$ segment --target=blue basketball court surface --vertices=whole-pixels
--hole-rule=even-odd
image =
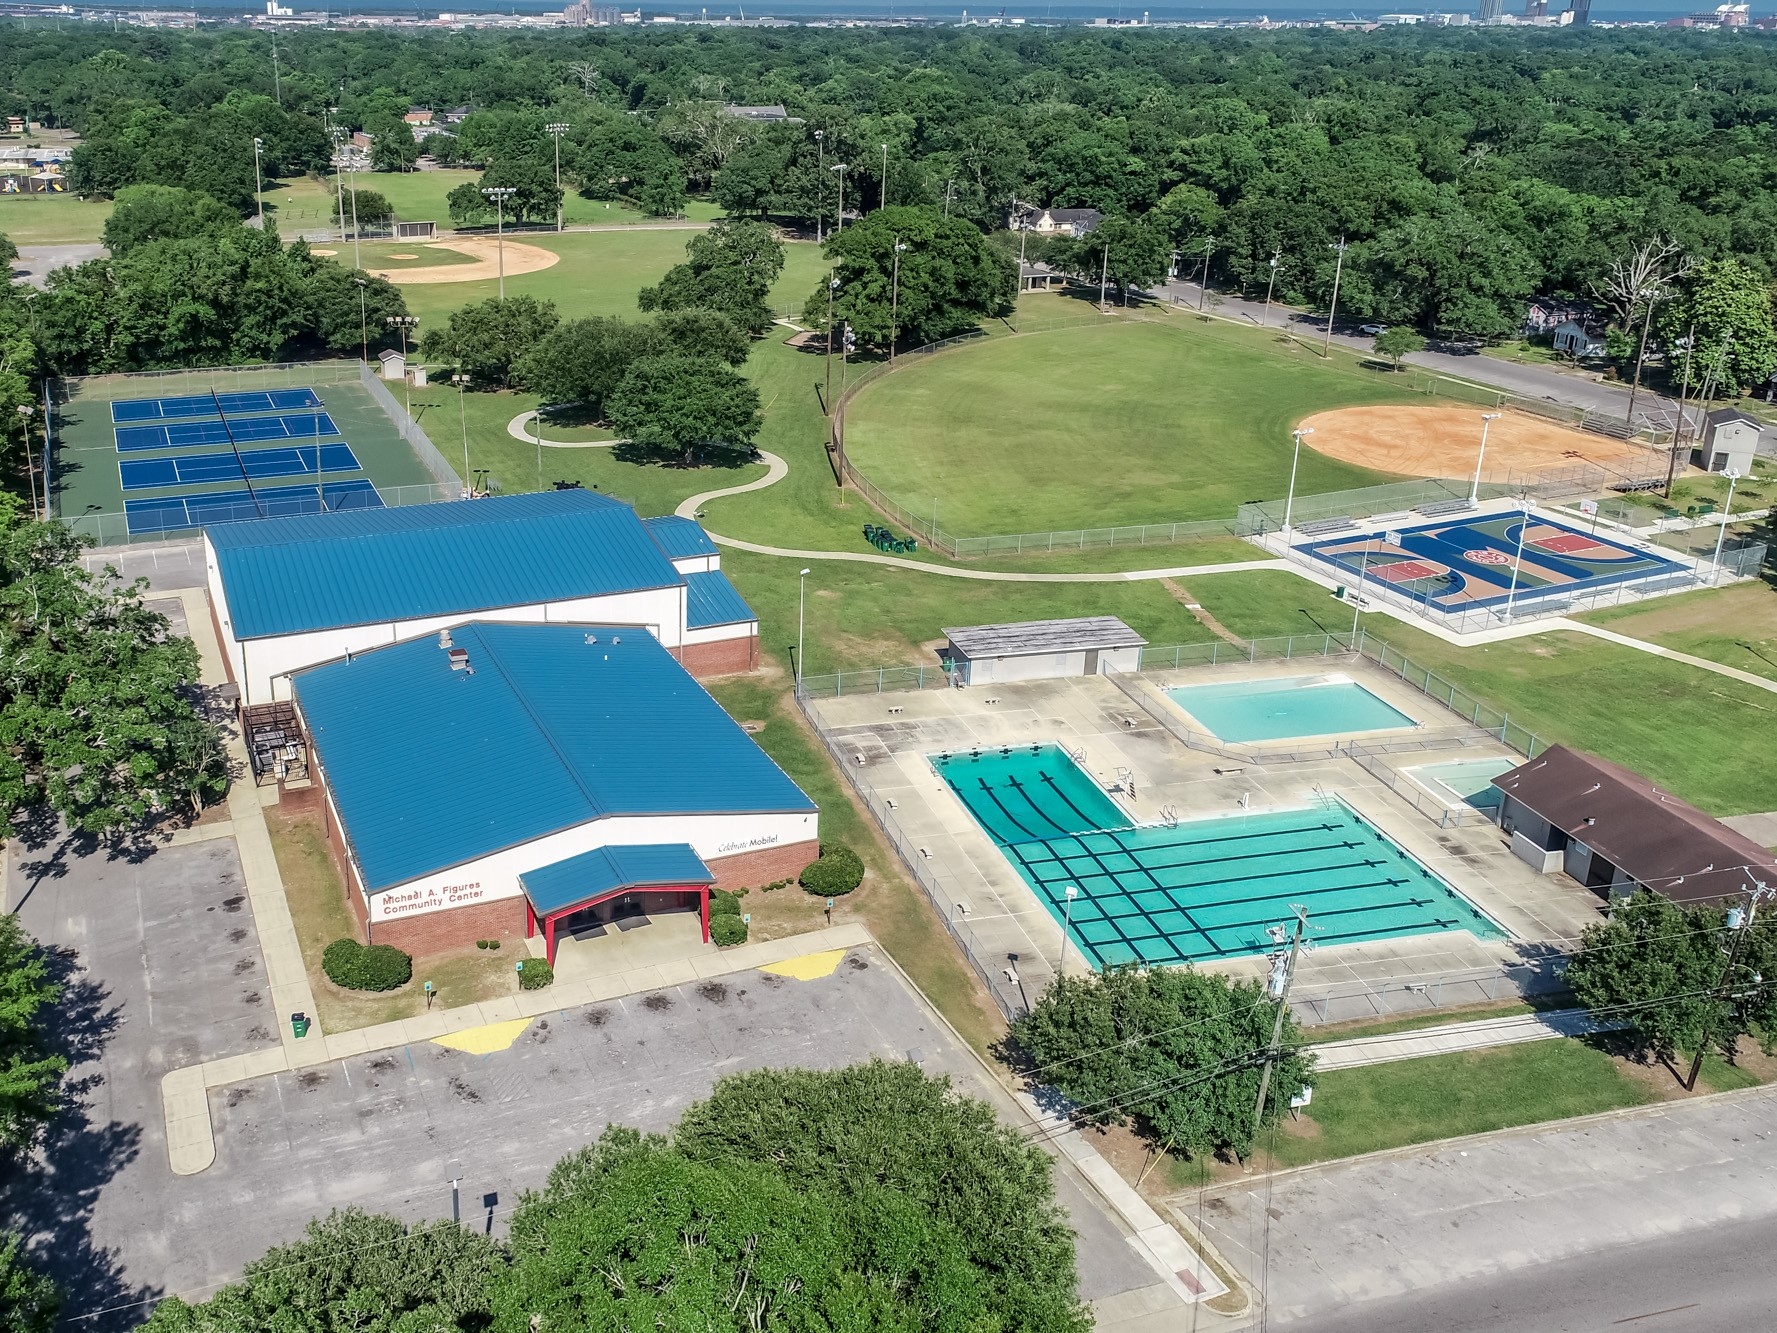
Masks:
[[[219,414],[240,414],[319,407],[321,402],[312,389],[299,388],[263,391],[191,395],[163,398],[118,400],[111,403],[111,420],[116,423],[213,417]]]
[[[323,411],[220,420],[183,422],[173,424],[119,427],[115,431],[117,452],[134,452],[193,446],[239,444],[277,439],[310,438],[339,435],[340,431],[330,415]]]
[[[217,523],[331,511],[382,507],[382,500],[371,482],[362,479],[327,484],[235,490],[125,501],[128,530],[131,535],[180,531]]]
[[[254,450],[238,454],[233,451],[138,460],[128,459],[119,462],[122,487],[126,491],[172,486],[221,482],[264,479],[362,470],[359,460],[346,443],[305,447],[288,447]]]
[[[1454,519],[1378,534],[1350,534],[1309,543],[1298,549],[1353,579],[1383,584],[1437,611],[1458,612],[1558,594],[1569,595],[1609,585],[1689,572],[1687,567],[1673,560],[1537,516],[1518,513]]]

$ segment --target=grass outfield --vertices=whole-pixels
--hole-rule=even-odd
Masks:
[[[436,221],[441,229],[452,227],[446,198],[450,191],[462,183],[479,181],[481,173],[473,170],[448,169],[400,173],[388,172],[361,172],[356,175],[359,190],[373,190],[385,196],[400,221]],[[268,212],[273,212],[282,234],[289,238],[299,232],[332,228],[337,192],[333,177],[304,176],[268,183],[266,198]],[[563,199],[565,225],[652,224],[673,219],[653,219],[619,203],[589,200],[568,188]],[[688,202],[687,215],[691,220],[708,221],[721,211],[711,202],[699,199]],[[351,177],[347,176],[347,211],[349,217]]]
[[[1287,489],[1294,422],[1311,412],[1360,403],[1423,402],[1423,398],[1390,385],[1387,376],[1339,358],[1328,362],[1259,333],[1176,314],[1155,316],[1165,322],[1076,327],[963,347],[900,369],[859,394],[848,413],[847,447],[856,465],[916,514],[937,511],[944,528],[966,535],[1229,517],[1243,501],[1279,497]],[[1337,490],[1388,480],[1387,476],[1322,458],[1304,448],[1298,480],[1299,493]],[[1016,318],[1023,325],[1029,298]]]
[[[65,194],[0,196],[0,233],[19,246],[88,243],[97,243],[113,206],[109,200],[88,200]]]

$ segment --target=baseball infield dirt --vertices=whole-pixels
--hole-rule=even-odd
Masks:
[[[426,244],[425,249],[451,251],[471,257],[479,262],[414,268],[374,268],[367,271],[402,285],[454,283],[497,279],[500,273],[499,244],[495,237],[479,237],[460,238]],[[505,241],[504,246],[504,271],[508,277],[547,269],[558,263],[561,256],[546,249],[516,241]]]
[[[1482,408],[1389,406],[1342,409],[1310,415],[1299,424],[1315,432],[1303,441],[1323,455],[1376,470],[1418,477],[1467,478],[1473,475],[1482,432]],[[1649,471],[1656,452],[1645,447],[1571,429],[1533,415],[1507,410],[1488,430],[1482,480],[1504,482],[1526,474],[1589,463],[1636,474]]]

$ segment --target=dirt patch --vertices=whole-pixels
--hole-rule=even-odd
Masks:
[[[317,248],[312,248],[309,252],[313,255],[325,257],[336,257],[339,252],[333,249]]]
[[[1465,479],[1473,477],[1483,424],[1481,408],[1386,406],[1342,409],[1308,416],[1299,425],[1314,432],[1304,442],[1322,455],[1359,466],[1407,476]],[[1654,451],[1603,436],[1588,434],[1529,414],[1507,410],[1489,429],[1481,480],[1504,482],[1528,472],[1555,471],[1590,463],[1638,475],[1651,471]]]
[[[387,257],[394,260],[407,261],[416,260],[420,258],[419,254],[409,253],[394,253]]]
[[[500,277],[502,263],[499,243],[494,238],[466,237],[428,244],[425,249],[449,251],[467,256],[478,262],[429,266],[417,268],[371,268],[368,272],[407,285],[454,283],[491,280]],[[504,242],[503,266],[506,277],[548,269],[560,262],[560,256],[544,248],[515,241]]]

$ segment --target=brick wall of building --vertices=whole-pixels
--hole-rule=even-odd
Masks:
[[[731,892],[740,888],[754,888],[783,879],[794,879],[802,869],[819,856],[819,841],[810,840],[805,842],[760,850],[733,856],[708,860],[706,864],[717,877],[715,887]]]
[[[703,644],[688,645],[674,651],[674,655],[691,675],[700,679],[755,670],[759,663],[759,639],[755,634],[751,636]]]
[[[518,940],[524,937],[526,922],[525,899],[519,896],[495,901],[372,923],[370,927],[370,943],[393,945],[417,957],[473,944],[478,939]]]

